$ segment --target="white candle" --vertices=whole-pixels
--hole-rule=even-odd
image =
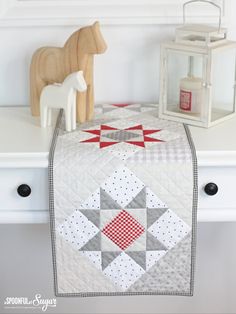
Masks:
[[[201,111],[203,96],[202,80],[203,79],[191,76],[187,77],[180,80],[180,100],[179,104],[180,110],[181,110],[188,113],[192,113],[199,114]]]

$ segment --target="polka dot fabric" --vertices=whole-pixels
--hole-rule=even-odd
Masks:
[[[189,226],[172,211],[169,208],[148,230],[149,232],[169,249],[173,247],[185,237],[190,231],[191,230]]]
[[[90,262],[92,262],[93,265],[100,270],[101,270],[101,252],[97,251],[81,251],[81,254],[88,258]]]
[[[138,194],[145,185],[127,168],[126,167],[122,167],[115,171],[113,175],[101,186],[118,204],[124,208],[127,204],[131,202],[134,197]]]
[[[77,211],[74,213],[66,219],[65,219],[64,223],[58,226],[57,230],[60,236],[64,237],[66,241],[71,243],[76,249],[79,249],[84,245],[97,234],[100,230],[89,220],[81,213]]]
[[[98,105],[94,119],[77,125],[77,129],[70,133],[64,131],[65,118],[59,119],[52,150],[55,154],[50,163],[50,206],[52,223],[53,255],[54,253],[55,290],[58,296],[79,296],[159,294],[191,295],[193,264],[194,233],[193,225],[196,231],[196,218],[193,206],[196,202],[194,177],[197,167],[193,169],[192,154],[188,132],[183,125],[158,118],[158,111],[155,105],[126,104]]]
[[[137,264],[134,260],[129,257],[126,253],[122,252],[104,271],[104,273],[113,283],[124,291],[126,290],[145,273],[144,269]]]

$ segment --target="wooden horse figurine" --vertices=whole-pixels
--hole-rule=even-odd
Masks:
[[[85,80],[87,85],[87,92],[77,94],[77,121],[81,122],[92,119],[93,115],[94,103],[93,69],[94,54],[100,54],[106,52],[107,47],[100,30],[99,22],[95,22],[92,26],[85,27],[78,30],[71,35],[62,48],[50,47],[43,47],[37,50],[33,55],[30,70],[30,102],[32,115],[39,116],[40,111],[39,104],[40,95],[43,88],[47,85],[57,82],[63,82],[66,77],[71,73],[81,70],[83,71]]]
[[[84,92],[87,88],[86,82],[85,82],[82,71],[78,71],[67,76],[62,84],[58,84],[48,85],[43,88],[40,98],[41,127],[45,127],[51,125],[51,114],[52,108],[60,108],[64,109],[65,117],[66,131],[76,130],[76,91],[80,92]]]

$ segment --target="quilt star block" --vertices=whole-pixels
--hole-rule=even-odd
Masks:
[[[58,233],[71,245],[81,252],[91,265],[100,271],[120,289],[125,291],[133,284],[147,271],[157,264],[159,260],[165,256],[169,250],[175,246],[183,239],[187,236],[190,231],[190,227],[172,211],[168,207],[155,193],[140,180],[127,167],[122,167],[114,171],[114,172],[83,204],[57,228]],[[112,275],[115,268],[116,270],[116,275]]]
[[[163,142],[163,140],[157,138],[153,138],[151,135],[161,131],[160,129],[154,129],[152,130],[146,129],[141,125],[136,125],[130,128],[122,129],[114,128],[108,125],[101,125],[99,129],[83,130],[83,132],[89,133],[95,135],[94,137],[82,141],[79,143],[98,143],[100,149],[123,142],[132,145],[134,145],[145,148],[145,143]]]
[[[156,105],[124,104],[96,105],[94,120],[77,125],[77,129],[69,134],[64,131],[64,117],[59,121],[52,152],[54,155],[50,163],[50,206],[52,223],[52,232],[55,272],[55,289],[58,296],[72,295],[77,296],[148,294],[167,294],[188,295],[192,293],[193,280],[192,276],[193,270],[194,230],[196,230],[196,164],[192,165],[193,157],[190,145],[191,140],[185,127],[181,124],[159,119]]]

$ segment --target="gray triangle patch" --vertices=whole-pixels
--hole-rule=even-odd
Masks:
[[[86,209],[88,210],[80,210],[81,213],[88,218],[88,220],[92,222],[93,224],[99,228],[100,226],[100,211],[98,210],[92,210]]]
[[[148,228],[157,220],[167,211],[167,208],[150,208],[152,209],[147,209],[147,228]]]
[[[150,233],[147,231],[146,235],[147,237],[146,248],[148,251],[152,251],[156,250],[154,251],[163,250],[167,250],[167,248],[158,240]]]
[[[127,252],[126,250],[126,254],[130,256],[133,260],[145,270],[146,270],[146,252],[144,251],[140,251],[136,252],[132,251],[133,252]]]
[[[138,208],[146,208],[146,188],[143,188],[136,196],[126,207],[126,208],[130,209],[135,208],[133,209]]]
[[[101,251],[101,232],[100,232],[96,235],[81,248],[80,247],[80,251]]]
[[[110,195],[106,193],[103,189],[100,189],[100,209],[121,209],[121,207],[116,201],[112,199]]]
[[[121,252],[114,252],[108,251],[110,252],[101,252],[102,260],[102,270],[104,270],[117,256],[121,254]]]

